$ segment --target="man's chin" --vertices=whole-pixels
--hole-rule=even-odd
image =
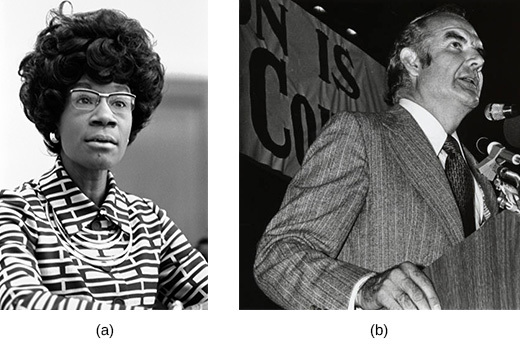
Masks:
[[[461,100],[462,104],[470,110],[472,110],[478,106],[480,101],[480,95],[475,92],[465,92],[462,96]]]
[[[480,97],[476,97],[476,98],[470,101],[468,105],[468,109],[469,108],[472,110],[476,108],[479,104],[480,99],[478,98]]]

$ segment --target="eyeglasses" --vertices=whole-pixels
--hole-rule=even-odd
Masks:
[[[74,108],[84,111],[92,111],[98,106],[102,98],[106,98],[108,106],[114,114],[121,115],[130,115],[134,108],[136,95],[126,92],[101,93],[94,90],[81,88],[79,88],[70,90],[70,99]]]

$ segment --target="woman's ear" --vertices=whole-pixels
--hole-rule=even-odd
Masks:
[[[412,77],[417,77],[419,74],[421,67],[420,61],[415,51],[410,48],[406,47],[401,50],[400,55],[400,60],[407,70],[411,78]]]

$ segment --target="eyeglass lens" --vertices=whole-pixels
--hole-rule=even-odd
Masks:
[[[93,91],[85,90],[71,90],[71,100],[72,104],[76,109],[89,111],[95,109],[99,103],[102,96]],[[107,102],[113,113],[120,114],[128,114],[133,110],[134,102],[134,97],[130,95],[118,93],[110,93],[107,98]]]

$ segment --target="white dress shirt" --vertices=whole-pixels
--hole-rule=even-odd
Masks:
[[[409,112],[418,124],[427,137],[442,165],[445,169],[447,154],[442,148],[448,136],[443,127],[433,115],[421,106],[414,102],[408,99],[402,98],[398,103]],[[474,194],[475,224],[477,230],[483,221],[484,217],[484,196],[483,192],[475,178],[473,176],[475,196]],[[465,155],[456,132],[451,135],[457,142],[465,160]]]

